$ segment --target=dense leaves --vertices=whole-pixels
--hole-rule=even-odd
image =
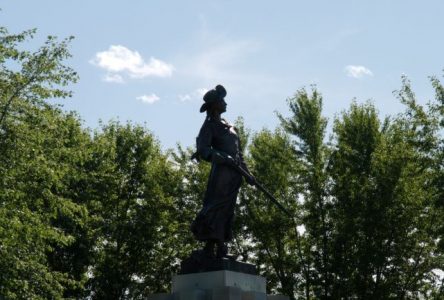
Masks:
[[[180,261],[201,245],[192,238],[189,226],[201,204],[210,167],[208,163],[191,161],[192,147],[164,151],[150,130],[139,125],[110,122],[93,131],[83,127],[79,115],[61,110],[47,100],[71,96],[65,86],[77,80],[77,74],[64,63],[70,56],[68,49],[70,39],[59,41],[53,36],[37,51],[23,50],[36,31],[11,34],[4,28],[0,30],[0,299],[143,299],[150,293],[168,292],[172,274],[177,273]],[[426,105],[419,105],[407,78],[402,78],[401,88],[394,94],[405,107],[404,112],[382,120],[372,103],[354,103],[330,123],[322,114],[322,96],[315,87],[300,90],[288,100],[289,111],[277,115],[282,124],[273,130],[248,131],[240,117],[235,123],[250,170],[294,217],[288,218],[257,189],[244,185],[240,192],[231,251],[241,260],[256,264],[261,274],[267,277],[267,290],[289,295],[293,299],[442,299],[444,292],[444,89],[439,77],[431,77],[431,85],[435,92],[435,99]],[[327,141],[326,131],[332,132]]]
[[[1,27],[0,48],[0,94],[0,234],[0,294],[9,299],[40,298],[58,298],[64,293],[82,289],[81,285],[85,278],[84,257],[77,257],[81,252],[69,253],[68,247],[81,251],[79,243],[87,230],[85,226],[88,218],[88,213],[84,206],[78,203],[72,186],[77,179],[77,167],[82,163],[83,155],[82,147],[87,137],[81,128],[77,116],[63,113],[59,110],[46,104],[43,100],[55,96],[68,96],[69,92],[62,91],[59,87],[76,80],[75,73],[60,62],[69,55],[67,51],[67,40],[58,44],[54,38],[50,37],[45,45],[34,53],[18,50],[18,44],[32,36],[33,31],[11,36]],[[60,255],[57,259],[52,255],[58,251]],[[60,264],[55,262],[66,256]]]

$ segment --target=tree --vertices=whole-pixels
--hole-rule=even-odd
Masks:
[[[51,263],[51,257],[57,249],[67,249],[76,241],[75,233],[67,228],[82,228],[87,215],[83,206],[73,201],[66,193],[67,179],[79,161],[79,153],[75,143],[84,141],[86,137],[80,127],[80,123],[74,114],[65,114],[44,100],[53,97],[65,97],[71,94],[63,88],[69,83],[77,80],[76,73],[62,63],[69,57],[68,46],[70,38],[59,43],[55,37],[49,37],[46,44],[33,53],[21,49],[23,43],[34,36],[34,30],[24,32],[16,35],[10,34],[3,26],[0,30],[0,171],[2,175],[0,183],[0,268],[3,272],[0,276],[0,295],[8,299],[29,298],[37,299],[60,298],[68,291],[78,289],[82,284],[85,266],[74,269],[59,268]],[[63,219],[72,226],[66,227],[59,223]],[[74,261],[67,258],[66,265]]]
[[[303,268],[303,263],[300,256],[293,256],[300,250],[301,244],[294,221],[274,206],[260,191],[244,187],[240,195],[240,203],[238,211],[239,226],[243,235],[241,239],[245,240],[250,244],[249,251],[249,259],[259,267],[260,271],[268,280],[268,291],[275,290],[293,296],[302,288],[300,284],[301,280],[300,272]],[[289,138],[284,132],[278,130],[274,132],[263,130],[253,136],[249,149],[249,159],[250,171],[255,175],[259,182],[263,183],[271,193],[277,195],[282,204],[297,216],[298,213],[297,190],[292,183],[294,179],[293,173],[298,166],[293,152]]]
[[[439,252],[444,255],[444,239],[441,238],[444,236],[444,87],[437,77],[431,77],[431,82],[435,92],[435,102],[430,105],[430,115],[435,116],[438,123],[438,129],[440,133],[438,136],[438,146],[435,152],[433,185],[435,186],[434,202],[433,206],[438,212],[437,224],[432,225],[437,229],[434,233],[436,238],[439,239]],[[444,275],[440,282],[440,286],[436,292],[436,299],[440,296],[444,295]],[[441,259],[440,265],[444,266],[444,259]],[[443,272],[444,267],[440,267],[440,271]]]
[[[333,288],[333,297],[346,297],[395,299],[417,297],[426,290],[431,273],[437,262],[433,254],[436,248],[436,243],[430,233],[430,222],[436,217],[429,209],[430,191],[427,187],[428,170],[422,168],[417,149],[409,141],[410,132],[402,120],[391,122],[387,120],[381,125],[374,107],[370,104],[360,105],[352,104],[351,109],[336,120],[334,130],[337,142],[329,163],[329,174],[332,180],[331,193],[333,198],[332,219],[334,225],[333,236],[333,258],[332,271],[336,278]]]
[[[179,145],[177,150],[171,153],[171,156],[176,165],[176,169],[179,181],[178,187],[175,194],[173,207],[174,215],[174,240],[171,247],[175,249],[173,254],[170,260],[182,260],[190,256],[191,252],[199,248],[200,246],[191,233],[190,226],[202,206],[205,191],[207,186],[207,182],[210,170],[211,164],[204,161],[197,162],[190,159],[194,151],[190,148],[184,149]],[[175,271],[178,271],[177,264]]]
[[[439,289],[434,283],[438,278],[436,271],[443,270],[444,261],[442,244],[443,222],[443,163],[443,129],[444,125],[443,118],[443,88],[437,77],[431,77],[431,82],[435,92],[435,99],[429,102],[424,106],[418,104],[410,83],[407,78],[403,76],[401,89],[397,93],[398,98],[406,107],[406,112],[397,119],[406,132],[404,136],[405,142],[413,149],[415,153],[413,158],[417,166],[417,170],[415,174],[420,173],[423,177],[420,188],[424,195],[425,199],[421,208],[423,212],[419,216],[424,222],[421,244],[418,246],[417,257],[422,257],[410,268],[405,293],[409,293],[407,288],[412,286],[420,290],[425,296],[432,292],[436,294],[438,298],[444,296],[443,277]]]
[[[14,102],[22,102],[39,106],[44,106],[48,104],[44,100],[51,98],[62,98],[71,96],[71,92],[62,88],[69,84],[77,81],[78,77],[75,71],[71,68],[63,64],[63,61],[71,57],[68,48],[69,42],[74,38],[71,37],[60,42],[53,36],[49,36],[44,45],[34,52],[30,52],[25,50],[20,50],[19,45],[34,36],[36,30],[30,30],[17,34],[10,34],[6,28],[0,26],[0,97],[1,101],[0,122],[0,127],[4,130],[4,123],[7,116],[21,113],[11,109]],[[17,109],[22,105],[16,105]]]
[[[180,261],[198,246],[188,228],[200,207],[206,187],[210,164],[191,162],[191,148],[162,151],[160,144],[145,126],[110,122],[93,132],[83,127],[79,116],[72,112],[65,112],[46,100],[71,96],[65,86],[78,80],[76,73],[63,62],[70,57],[68,48],[71,37],[60,42],[54,37],[49,37],[44,45],[33,52],[23,50],[26,42],[34,36],[35,29],[14,35],[0,27],[0,299],[59,299],[63,298],[140,299],[151,293],[166,292],[170,286],[171,274],[178,271]],[[274,130],[262,130],[252,134],[239,118],[236,123],[244,154],[252,172],[282,203],[295,217],[289,219],[254,188],[244,185],[240,193],[231,248],[242,260],[255,263],[268,281],[268,290],[288,294],[291,298],[350,299],[441,299],[444,294],[444,279],[438,276],[444,264],[444,88],[438,77],[430,77],[436,98],[425,105],[419,104],[407,78],[403,77],[401,89],[395,94],[405,107],[405,112],[381,120],[374,105],[354,103],[334,120],[331,140],[326,142],[327,119],[322,116],[322,97],[315,87],[309,92],[303,88],[288,100],[290,116],[277,115],[282,125]]]
[[[331,205],[328,201],[327,187],[326,164],[328,157],[328,149],[324,142],[327,121],[322,115],[322,97],[314,86],[311,95],[304,89],[299,90],[294,96],[287,101],[291,113],[291,117],[285,118],[280,114],[277,114],[285,131],[294,137],[295,142],[292,148],[298,159],[301,169],[293,171],[298,178],[298,184],[302,185],[301,192],[304,202],[304,210],[302,220],[306,230],[307,242],[306,256],[311,265],[306,268],[310,270],[306,277],[306,298],[309,299],[311,289],[317,298],[328,298],[331,294],[330,254],[329,237],[331,233],[331,227],[329,214]]]
[[[149,293],[163,291],[169,283],[169,274],[170,260],[164,260],[165,254],[174,249],[168,240],[170,238],[172,218],[171,208],[176,177],[167,156],[162,153],[159,145],[151,133],[141,126],[123,125],[111,123],[103,127],[102,131],[95,134],[91,159],[88,164],[90,199],[89,211],[97,220],[96,229],[98,230],[97,241],[95,245],[96,257],[89,286],[94,299],[137,299]]]
[[[294,97],[289,99],[290,117],[286,118],[278,114],[284,129],[295,139],[292,148],[297,160],[297,167],[291,173],[304,201],[299,212],[306,231],[302,240],[302,256],[296,250],[292,255],[302,257],[310,273],[305,278],[305,297],[328,298],[354,297],[363,298],[396,298],[429,297],[440,292],[434,283],[437,279],[435,270],[442,269],[442,251],[438,246],[442,221],[442,206],[436,205],[442,198],[442,139],[439,135],[439,123],[442,118],[442,87],[436,78],[431,78],[439,100],[429,105],[427,110],[417,104],[408,82],[405,78],[398,98],[408,107],[406,113],[381,122],[373,105],[369,103],[362,105],[353,103],[349,110],[336,119],[333,128],[333,140],[328,144],[324,142],[324,134],[327,123],[321,114],[322,98],[314,87],[309,95],[305,89],[298,91]]]

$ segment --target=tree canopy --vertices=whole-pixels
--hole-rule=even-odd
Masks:
[[[79,80],[76,72],[68,66],[70,38],[63,40],[51,37],[35,52],[25,50],[28,42],[36,33],[35,29],[12,35],[5,27],[0,30],[0,299],[141,299],[152,293],[165,292],[170,288],[172,274],[178,271],[180,261],[200,245],[192,237],[188,227],[201,205],[210,167],[208,163],[190,161],[193,146],[164,150],[149,128],[136,124],[111,121],[96,129],[85,128],[78,113],[65,111],[49,100],[71,96],[68,86]],[[381,118],[374,104],[352,102],[349,108],[330,121],[322,114],[323,97],[316,87],[302,88],[287,100],[289,110],[276,114],[281,123],[277,128],[251,132],[240,118],[235,122],[250,170],[288,209],[293,217],[289,218],[275,207],[256,189],[243,185],[236,210],[235,235],[230,248],[241,260],[255,264],[267,281],[267,290],[288,295],[293,299],[442,299],[444,293],[444,86],[438,77],[429,78],[436,97],[426,105],[420,105],[407,78],[403,77],[395,95],[406,109],[398,114]]]

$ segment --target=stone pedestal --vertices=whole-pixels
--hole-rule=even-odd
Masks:
[[[266,282],[264,277],[258,276],[255,266],[250,264],[240,262],[230,259],[207,258],[199,256],[193,256],[183,261],[180,274],[173,276],[172,283],[172,294],[156,294],[148,296],[148,300],[289,300],[289,297],[280,295],[266,295]]]
[[[223,270],[222,271],[218,271],[177,275],[173,277],[172,286],[172,293],[179,293],[183,291],[195,289],[209,290],[213,290],[217,288],[236,288],[246,292],[248,291],[264,293],[266,292],[266,285],[265,278],[260,276],[236,272]]]

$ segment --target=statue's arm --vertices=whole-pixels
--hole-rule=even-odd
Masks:
[[[199,133],[197,140],[197,152],[199,157],[209,162],[213,162],[217,164],[235,164],[233,158],[224,152],[216,149],[212,147],[212,143],[214,136],[213,137],[214,132],[211,123],[204,123]]]
[[[205,160],[210,162],[212,160],[212,156],[213,150],[211,145],[213,136],[213,134],[209,123],[204,123],[204,124],[201,129],[197,138],[197,151],[200,157]]]

